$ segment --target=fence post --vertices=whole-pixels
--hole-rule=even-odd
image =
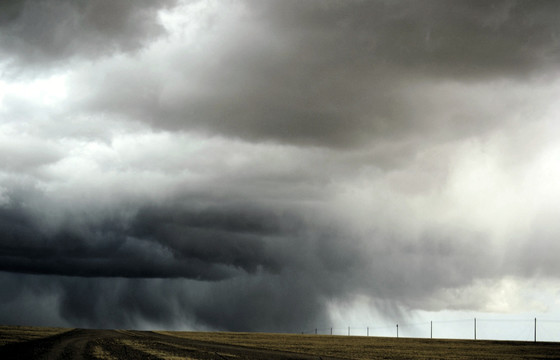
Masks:
[[[350,336],[350,327],[348,327],[348,336]]]
[[[432,340],[433,336],[433,324],[431,320],[430,322],[430,337]]]
[[[330,335],[333,335],[333,330],[331,326],[330,331]]]
[[[537,320],[535,317],[534,322],[534,342],[538,341],[537,340]]]
[[[367,335],[369,338],[369,327],[367,327]]]
[[[397,322],[396,327],[397,335],[397,339],[399,336],[399,332],[398,328],[399,326]]]
[[[477,329],[476,318],[474,318],[474,340],[478,339],[477,338]]]
[[[317,335],[317,328],[315,328],[315,335]]]

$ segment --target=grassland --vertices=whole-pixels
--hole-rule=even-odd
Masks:
[[[46,327],[15,326],[0,326],[0,346],[2,346],[11,343],[23,342],[31,340],[43,338],[51,336],[65,332],[71,330],[66,328]]]
[[[0,327],[0,359],[18,359],[22,360],[61,359],[113,360],[118,359],[176,360],[183,359],[277,360],[292,359],[308,360],[393,359],[560,359],[560,343],[423,339],[344,336],[246,333],[216,332],[177,332],[161,331],[157,332],[124,330],[101,330],[13,327]]]
[[[175,332],[161,331],[162,334],[200,341],[279,351],[286,351],[323,357],[327,356],[331,357],[349,359],[499,359],[560,359],[560,343],[494,341],[394,338],[346,336],[246,333],[216,332]]]

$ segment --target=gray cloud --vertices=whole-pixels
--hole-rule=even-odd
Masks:
[[[332,206],[321,203],[306,212],[272,205],[239,203],[223,198],[216,202],[207,197],[197,196],[157,205],[142,205],[130,216],[98,215],[76,212],[67,220],[47,230],[34,209],[4,205],[0,214],[2,281],[6,288],[15,288],[1,299],[6,307],[19,311],[16,303],[26,301],[32,288],[37,298],[45,299],[56,315],[45,318],[30,315],[19,320],[29,323],[100,327],[161,327],[238,330],[301,331],[329,321],[328,301],[351,301],[354,296],[368,296],[388,317],[403,316],[402,309],[440,309],[443,305],[453,309],[454,304],[441,305],[441,289],[460,289],[479,279],[490,279],[503,274],[531,277],[541,273],[554,273],[556,268],[550,255],[547,262],[526,255],[535,233],[526,234],[502,257],[490,250],[492,240],[488,234],[451,224],[434,226],[423,224],[419,233],[407,230],[411,226],[400,217],[414,217],[403,209],[387,209],[381,204],[372,210],[367,232],[324,211]],[[362,211],[357,202],[354,208],[341,207],[341,211],[358,214]],[[475,309],[485,305],[472,299],[462,305]],[[6,315],[3,322],[15,322],[14,318]],[[542,237],[538,250],[549,241]],[[390,222],[396,222],[402,229],[396,229]]]
[[[0,213],[2,240],[2,270],[12,273],[28,273],[41,275],[2,275],[2,284],[13,290],[1,300],[5,306],[16,309],[16,304],[30,296],[29,289],[35,287],[35,297],[53,300],[49,321],[58,325],[77,324],[81,326],[104,327],[188,326],[210,329],[300,331],[328,315],[320,299],[335,292],[336,281],[312,281],[323,270],[335,272],[343,271],[343,262],[329,270],[326,262],[337,257],[330,252],[341,250],[334,241],[322,244],[321,235],[286,211],[276,212],[248,204],[208,205],[186,198],[183,205],[148,206],[141,209],[129,220],[102,218],[93,223],[82,217],[76,217],[48,232],[40,227],[40,222],[22,208],[4,207]],[[36,315],[18,319],[26,323],[40,321]],[[312,254],[319,247],[324,254],[317,259]],[[2,320],[10,324],[17,320],[5,315]]]
[[[106,327],[175,327],[230,330],[299,331],[330,321],[331,304],[352,304],[355,298],[366,298],[386,316],[402,317],[407,310],[487,309],[489,296],[474,296],[509,277],[529,279],[539,275],[557,280],[558,266],[554,258],[558,191],[557,144],[558,3],[541,1],[443,2],[382,1],[354,2],[323,1],[171,2],[72,2],[47,0],[36,2],[12,2],[0,11],[0,51],[8,61],[2,65],[0,96],[0,281],[1,323]],[[32,297],[42,304],[36,311],[26,312]]]
[[[47,232],[42,229],[41,224],[20,206],[13,206],[0,209],[0,230],[3,235],[0,270],[17,272],[90,277],[149,277],[167,278],[180,277],[207,280],[219,280],[259,271],[277,272],[283,261],[280,254],[274,252],[270,242],[281,241],[287,235],[277,217],[263,209],[244,208],[240,203],[240,209],[184,208],[180,206],[144,207],[131,219],[104,217],[97,219],[77,219],[65,221],[57,230]]]
[[[324,316],[324,305],[309,293],[308,284],[292,279],[261,276],[249,282],[234,279],[219,283],[205,283],[186,280],[134,279],[113,278],[109,279],[78,278],[0,273],[0,282],[12,290],[2,295],[3,309],[14,309],[3,314],[3,324],[31,324],[69,326],[69,324],[86,327],[109,328],[178,328],[211,329],[287,331],[297,332],[312,326],[320,316]],[[21,315],[17,302],[27,304],[29,298],[40,299],[38,307],[32,305],[26,317]]]
[[[434,137],[446,142],[463,129],[477,133],[501,123],[496,114],[509,105],[495,102],[489,107],[481,103],[476,87],[486,83],[490,92],[494,92],[534,77],[538,79],[555,72],[558,64],[558,47],[555,37],[559,30],[553,14],[558,13],[558,5],[548,2],[461,2],[452,5],[439,1],[422,3],[408,2],[308,2],[302,4],[289,2],[254,2],[241,15],[234,11],[227,19],[201,31],[194,52],[191,44],[176,44],[155,70],[141,65],[125,68],[122,63],[106,64],[98,71],[89,72],[81,81],[79,108],[121,114],[144,121],[157,128],[215,133],[250,140],[324,146],[347,147],[369,144],[387,139],[399,143],[407,139]],[[449,83],[463,84],[464,90],[459,97],[450,99],[444,92]],[[449,133],[441,131],[443,123],[453,128]],[[147,55],[140,63],[154,59]]]
[[[0,167],[5,171],[10,171],[24,173],[36,170],[38,167],[55,162],[61,159],[63,155],[59,147],[55,144],[32,137],[14,139],[8,136],[0,136],[1,141],[0,146]]]
[[[264,16],[276,29],[301,35],[296,38],[300,51],[309,53],[332,54],[324,60],[338,59],[351,60],[357,63],[364,62],[370,66],[385,63],[393,64],[407,72],[420,71],[425,74],[473,79],[500,76],[522,76],[535,71],[554,70],[558,63],[558,46],[556,40],[559,28],[554,16],[559,12],[558,4],[548,1],[462,1],[452,4],[441,1],[431,1],[419,3],[413,1],[391,2],[384,1],[339,3],[335,2],[307,2],[303,4],[288,2],[271,2],[262,7]],[[307,47],[310,38],[320,41],[312,47]],[[334,43],[340,44],[341,48],[332,48]]]
[[[46,64],[56,65],[61,62],[76,57],[98,57],[116,52],[137,50],[155,37],[160,36],[165,32],[157,18],[157,11],[163,7],[171,7],[175,1],[97,1],[93,2],[85,1],[48,0],[34,1],[18,0],[4,3],[0,9],[1,14],[0,21],[0,49],[11,66],[17,69],[29,66],[43,69]]]

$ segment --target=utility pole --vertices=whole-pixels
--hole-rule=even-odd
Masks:
[[[537,340],[537,320],[535,317],[534,322],[534,342],[538,341]]]
[[[477,338],[476,330],[477,330],[476,322],[476,318],[474,318],[474,340],[478,339]]]

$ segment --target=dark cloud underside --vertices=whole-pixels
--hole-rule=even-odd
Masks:
[[[0,208],[0,231],[3,235],[0,255],[2,259],[0,270],[16,272],[91,277],[117,277],[170,278],[179,277],[206,280],[220,280],[257,271],[277,272],[281,268],[282,254],[274,250],[287,234],[279,216],[262,209],[248,207],[244,209],[213,208],[195,209],[168,206],[164,207],[144,207],[131,219],[101,218],[89,223],[74,224],[70,219],[67,224],[53,232],[45,232],[37,221],[20,208]],[[297,232],[292,232],[289,236],[297,236]]]

